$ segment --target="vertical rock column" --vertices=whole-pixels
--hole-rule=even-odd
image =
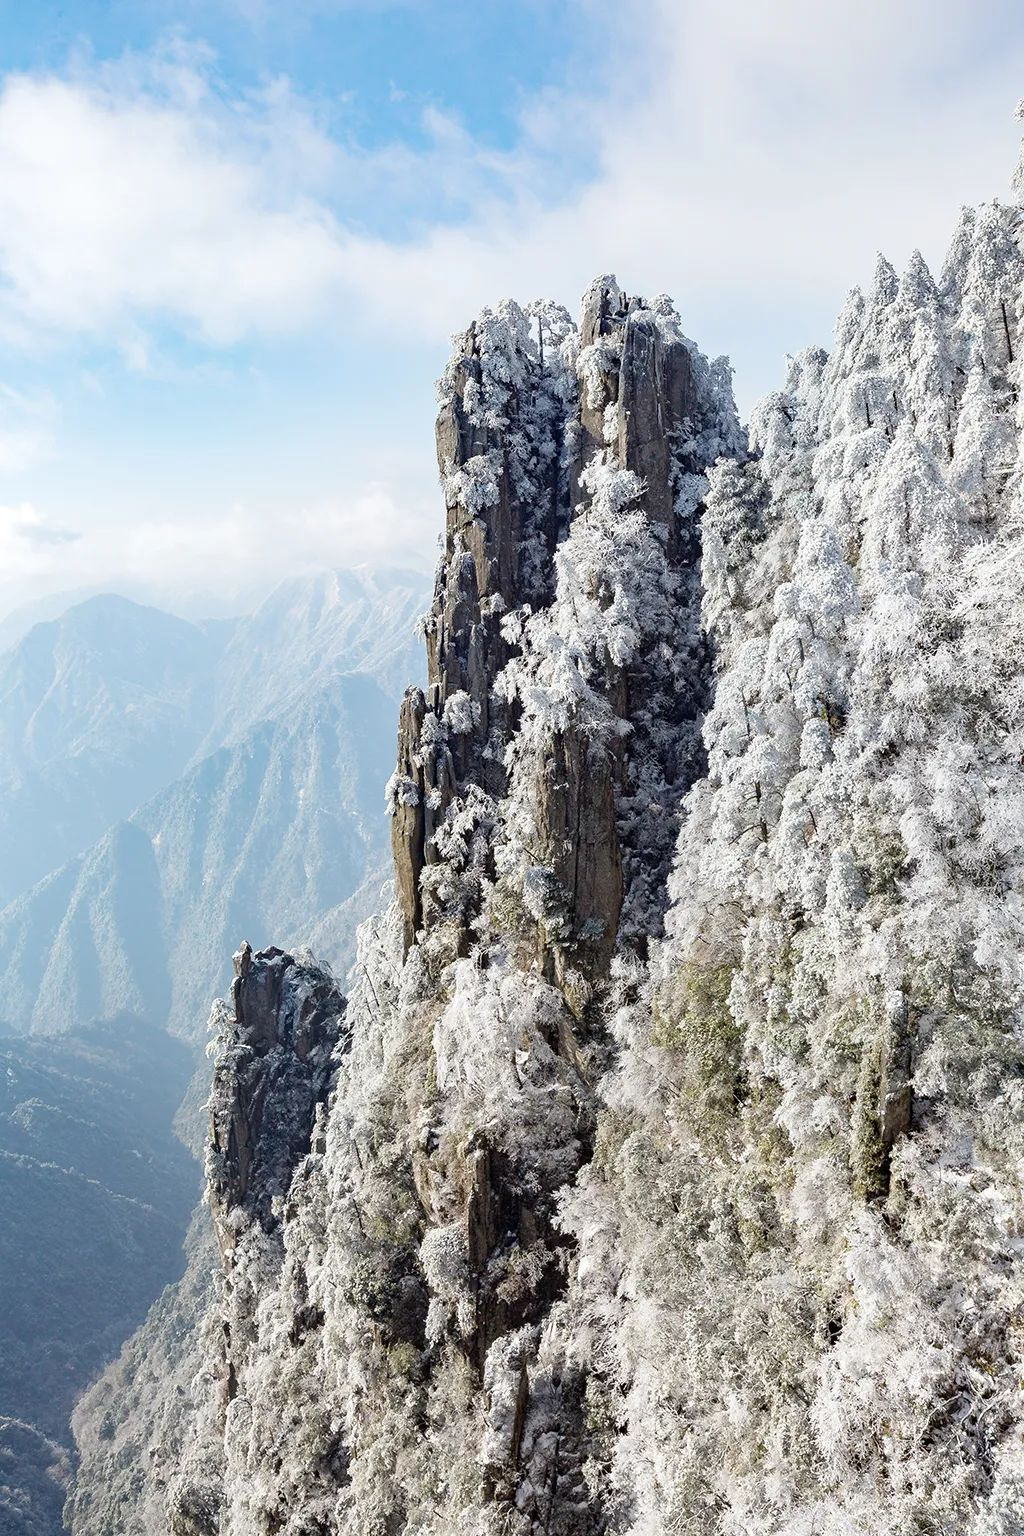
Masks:
[[[667,682],[662,653],[695,625],[699,606],[699,511],[688,483],[708,466],[696,441],[709,415],[710,401],[703,397],[695,361],[706,371],[707,365],[667,320],[642,299],[625,295],[612,277],[594,282],[584,299],[579,334],[580,403],[578,424],[572,436],[577,448],[571,481],[574,516],[585,515],[589,501],[583,474],[599,453],[614,468],[634,472],[642,486],[636,504],[646,515],[664,549],[667,569],[678,582],[678,622],[629,668],[610,665],[599,687],[614,714],[630,728],[619,740],[595,741],[575,725],[557,736],[536,780],[534,796],[538,808],[539,854],[553,875],[569,932],[549,932],[542,944],[546,969],[564,990],[570,968],[592,979],[605,973],[617,943],[623,905],[637,876],[650,883],[652,859],[666,859],[674,842],[677,807],[699,768],[691,750],[707,689],[706,657],[694,655],[684,679]],[[623,805],[634,789],[635,771],[647,755],[655,762],[664,797],[662,847],[638,845],[635,825],[623,824]]]
[[[555,355],[545,362],[540,317],[536,339],[519,306],[506,305],[497,313],[488,312],[461,337],[441,385],[441,404],[436,425],[437,456],[446,502],[445,552],[438,566],[433,603],[426,624],[428,689],[407,692],[400,715],[397,774],[392,782],[392,840],[398,898],[404,915],[406,949],[432,914],[424,909],[420,878],[425,865],[439,861],[433,836],[455,798],[473,785],[497,801],[505,790],[504,753],[514,722],[491,686],[511,654],[501,628],[506,612],[537,596],[525,567],[525,551],[543,545],[548,569],[564,513],[558,498],[560,422],[550,388]]]
[[[207,1187],[213,1224],[221,1256],[226,1288],[223,1322],[223,1401],[234,1399],[244,1362],[238,1356],[232,1291],[239,1248],[253,1230],[276,1241],[280,1222],[279,1202],[287,1192],[297,1165],[310,1149],[318,1112],[326,1102],[331,1080],[335,1046],[346,1038],[345,1001],[329,973],[273,947],[255,954],[246,942],[234,956],[235,977],[232,987],[233,1016],[227,1015],[210,1101],[210,1134],[207,1157]]]
[[[568,968],[604,973],[616,944],[622,912],[638,877],[647,890],[662,884],[680,800],[699,769],[698,721],[706,698],[707,662],[699,645],[699,477],[727,443],[732,419],[706,361],[681,334],[670,306],[625,295],[613,278],[601,278],[587,290],[579,330],[547,352],[516,305],[487,313],[465,334],[444,379],[437,428],[438,458],[446,495],[446,543],[427,626],[428,688],[407,694],[401,715],[397,772],[392,782],[393,846],[406,946],[435,920],[425,868],[441,860],[437,836],[452,808],[495,819],[506,788],[505,754],[519,727],[518,707],[495,692],[494,683],[513,653],[501,627],[510,610],[537,612],[555,599],[554,550],[592,503],[587,471],[598,455],[607,469],[635,474],[640,489],[634,504],[647,518],[680,608],[629,666],[608,663],[605,677],[587,678],[626,729],[597,737],[583,719],[557,731],[537,772],[530,799],[536,864],[558,926],[540,925],[545,970],[562,985]],[[631,804],[641,780],[654,786],[661,806]],[[453,914],[467,932],[473,913]]]

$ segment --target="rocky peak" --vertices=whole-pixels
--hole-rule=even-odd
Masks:
[[[579,506],[579,477],[589,461],[611,442],[619,465],[636,473],[644,487],[641,502],[649,518],[667,530],[670,544],[676,547],[684,531],[676,506],[677,479],[686,457],[682,441],[686,428],[700,418],[702,404],[692,358],[693,348],[682,336],[665,299],[649,305],[645,299],[627,296],[611,276],[593,282],[583,301],[580,324],[580,344],[589,383],[580,407],[580,450],[577,460],[575,505]]]
[[[512,654],[501,624],[507,612],[547,594],[552,554],[567,521],[564,455],[566,373],[559,348],[570,323],[564,312],[545,305],[532,318],[515,304],[485,312],[456,342],[455,352],[441,382],[435,445],[446,505],[445,549],[437,571],[434,600],[425,627],[428,668],[427,691],[409,690],[400,715],[397,775],[393,783],[393,850],[408,947],[425,919],[420,881],[424,866],[439,861],[435,834],[455,796],[472,783],[496,798],[505,790],[504,752],[514,723],[506,706],[493,693],[493,683]]]
[[[699,629],[698,531],[707,465],[738,442],[727,377],[683,338],[667,300],[648,304],[603,278],[587,294],[579,327],[554,304],[486,310],[460,339],[441,383],[437,438],[446,514],[445,546],[427,625],[428,685],[404,695],[397,770],[390,783],[397,903],[363,929],[350,1009],[327,973],[279,950],[239,950],[231,1004],[221,1015],[207,1176],[224,1280],[208,1321],[220,1362],[214,1409],[204,1400],[173,1508],[209,1510],[224,1496],[221,1532],[483,1530],[593,1536],[609,1527],[586,1474],[593,1447],[586,1368],[561,1342],[576,1247],[561,1218],[564,1199],[597,1147],[599,1079],[611,1048],[603,1009],[616,953],[628,946],[639,975],[648,935],[658,932],[682,796],[701,768],[699,724],[709,672]],[[218,1526],[189,1514],[180,1530],[209,1536]]]
[[[698,524],[703,469],[738,438],[727,380],[683,336],[669,302],[626,295],[611,276],[597,280],[585,294],[578,328],[554,305],[524,310],[511,303],[485,313],[459,340],[442,385],[436,444],[446,503],[446,542],[427,625],[428,691],[410,690],[401,710],[397,770],[390,787],[396,879],[408,949],[420,929],[449,923],[456,953],[465,953],[478,909],[479,880],[493,880],[510,767],[523,729],[523,702],[509,682],[532,649],[522,623],[549,612],[567,657],[576,641],[565,630],[572,593],[559,597],[559,580],[577,525],[601,519],[610,495],[639,516],[662,568],[655,581],[675,600],[670,632],[647,635],[658,655],[594,657],[585,684],[615,716],[612,728],[598,731],[582,709],[549,733],[529,791],[535,858],[531,881],[559,920],[540,925],[538,943],[552,975],[564,972],[569,947],[589,969],[605,967],[618,937],[620,914],[631,887],[650,874],[648,850],[637,849],[631,800],[646,772],[629,740],[660,757],[654,799],[665,808],[668,833],[654,853],[659,881],[672,839],[676,805],[700,766],[694,727],[706,694],[706,660],[698,640]],[[463,881],[453,902],[450,883],[423,873],[442,861],[447,826],[471,824],[476,883]],[[584,597],[606,612],[616,608],[615,574],[593,568]],[[666,647],[675,654],[672,679],[656,663]]]
[[[210,1133],[207,1174],[210,1203],[222,1256],[229,1267],[238,1225],[233,1214],[239,1208],[269,1231],[276,1223],[275,1200],[285,1194],[297,1164],[309,1149],[318,1110],[326,1101],[336,1047],[345,1040],[345,999],[328,973],[275,947],[255,953],[246,942],[235,955],[230,1009],[220,1004],[214,1015],[221,1031],[221,1045],[210,1103]]]

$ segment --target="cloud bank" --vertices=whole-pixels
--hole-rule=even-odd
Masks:
[[[829,340],[821,331],[851,282],[868,278],[879,246],[901,263],[915,245],[939,260],[959,203],[1005,192],[1017,149],[1011,113],[1024,72],[1024,24],[1002,0],[904,0],[900,3],[725,0],[714,7],[688,0],[577,0],[579,23],[607,36],[606,63],[525,101],[514,148],[497,154],[441,108],[427,108],[416,140],[364,147],[347,131],[344,112],[303,98],[283,79],[246,93],[226,87],[208,50],[176,40],[152,56],[72,63],[61,73],[8,75],[0,87],[0,336],[9,357],[93,346],[111,349],[128,369],[147,369],[159,337],[174,334],[201,359],[225,355],[253,338],[333,333],[357,375],[365,349],[389,347],[400,370],[408,343],[438,347],[481,305],[508,293],[573,300],[596,270],[615,270],[632,289],[673,292],[687,327],[703,345],[732,353],[743,406],[780,376],[782,347]],[[365,558],[376,538],[405,537],[431,497],[432,467],[400,513],[393,483],[338,484],[316,512],[281,505],[273,515],[228,509],[216,520],[145,516],[135,528],[83,526],[74,548],[46,542],[24,510],[5,514],[3,557],[44,585],[76,564],[85,579],[190,566],[222,557],[269,561],[269,544],[293,539],[297,560],[335,561],[346,544]],[[51,452],[59,404],[35,409],[14,391],[0,398],[0,474]],[[344,406],[352,432],[379,403],[354,398]]]
[[[713,7],[675,0],[635,0],[623,7],[580,6],[592,25],[607,25],[615,68],[526,105],[517,150],[502,156],[475,143],[457,121],[433,108],[423,114],[424,143],[359,150],[280,80],[251,95],[228,95],[218,82],[215,61],[198,46],[52,75],[9,75],[0,94],[0,268],[6,329],[129,335],[134,327],[169,320],[213,347],[228,347],[251,331],[292,331],[360,310],[389,333],[413,325],[445,337],[472,306],[517,287],[574,292],[582,274],[617,263],[633,284],[656,281],[726,299],[730,288],[763,295],[808,284],[831,293],[837,272],[857,271],[881,243],[904,255],[912,242],[939,244],[959,200],[999,191],[1008,173],[1014,134],[1009,124],[1024,49],[1008,8],[949,0],[820,4],[788,0],[769,6],[734,0]],[[544,192],[553,163],[586,149],[593,172],[553,207]],[[970,50],[992,36],[1003,45],[971,61]]]
[[[421,531],[429,511],[409,496],[397,501],[389,486],[372,483],[355,494],[286,509],[233,505],[216,518],[140,519],[127,527],[98,521],[81,531],[53,521],[31,503],[0,507],[0,616],[50,592],[93,590],[113,582],[119,589],[197,616],[244,610],[285,576],[319,568],[423,564]]]

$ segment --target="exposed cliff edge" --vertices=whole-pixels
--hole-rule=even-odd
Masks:
[[[446,542],[427,628],[428,686],[408,693],[401,715],[398,771],[391,786],[396,884],[408,949],[418,931],[447,927],[457,952],[467,953],[486,884],[498,881],[535,904],[537,954],[548,979],[606,974],[626,903],[634,941],[656,934],[681,798],[701,769],[699,719],[706,700],[708,669],[699,630],[699,518],[703,472],[717,456],[740,446],[727,375],[714,370],[681,334],[669,304],[626,297],[613,279],[600,279],[584,298],[579,330],[553,305],[488,312],[461,338],[442,382],[436,444],[447,509]],[[527,869],[502,869],[501,846]],[[464,876],[454,884],[441,867]]]
[[[220,1288],[165,1373],[177,1393],[190,1350],[194,1369],[158,1472],[124,1452],[141,1441],[123,1404],[105,1440],[95,1427],[104,1384],[79,1409],[82,1470],[70,1514],[77,1536],[149,1531],[157,1509],[175,1536],[604,1536],[1012,1535],[1024,1506],[1024,1389],[1020,1332],[1022,996],[1018,916],[1024,895],[1019,368],[1022,284],[1019,210],[995,205],[964,218],[940,284],[916,256],[900,280],[885,263],[841,316],[834,353],[804,352],[753,419],[749,446],[736,424],[727,372],[684,339],[669,303],[628,297],[607,277],[588,290],[579,327],[553,304],[487,310],[460,340],[442,383],[437,437],[448,530],[427,630],[428,688],[405,695],[391,783],[396,902],[364,930],[348,1003],[314,963],[241,951],[234,1014],[222,1015],[212,1110],[210,1200],[222,1257]]]

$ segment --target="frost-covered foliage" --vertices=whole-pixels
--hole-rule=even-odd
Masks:
[[[592,1389],[621,1432],[597,1473],[630,1536],[1011,1535],[1024,1522],[1023,1031],[1020,934],[1024,871],[1020,350],[1023,333],[1019,210],[992,204],[962,224],[940,289],[916,255],[901,278],[880,260],[871,295],[847,303],[832,354],[802,353],[751,422],[756,460],[717,467],[705,517],[703,613],[716,654],[714,699],[704,724],[709,773],[690,793],[672,881],[668,937],[612,1022],[622,1050],[604,1085],[596,1156],[563,1207],[581,1250],[571,1327],[592,1330]]]
[[[532,1528],[496,1524],[495,1488],[520,1463],[535,1467],[535,1498],[549,1497],[554,1442],[550,1423],[557,1394],[544,1373],[556,1369],[528,1320],[541,1298],[563,1285],[566,1254],[545,1240],[557,1192],[580,1166],[585,1091],[578,1073],[556,1050],[567,1009],[555,989],[505,967],[485,973],[469,960],[458,965],[445,1001],[435,995],[417,949],[402,964],[401,927],[395,911],[363,929],[350,1014],[357,1022],[350,1053],[339,1056],[333,1101],[271,1222],[255,1220],[246,1201],[229,1212],[229,1259],[216,1316],[224,1319],[225,1364],[197,1384],[191,1443],[165,1496],[176,1534],[334,1531],[345,1536],[410,1529],[437,1535]],[[527,1352],[531,1370],[530,1412],[516,1411]],[[217,1079],[227,1088],[223,1053]]]
[[[504,493],[513,496],[528,513],[518,552],[525,587],[534,601],[548,589],[548,552],[542,534],[551,482],[565,476],[575,443],[565,430],[577,396],[574,371],[575,329],[567,312],[559,305],[543,301],[525,307],[508,300],[482,312],[467,335],[459,339],[438,388],[442,404],[459,394],[460,410],[477,451],[458,464],[449,460],[441,464],[446,501],[475,517],[498,503]],[[471,376],[463,382],[466,347],[471,345],[474,365]]]
[[[500,933],[539,947],[562,986],[575,971],[579,1004],[594,960],[603,968],[619,935],[641,949],[660,928],[682,797],[703,764],[698,720],[705,701],[707,659],[699,625],[699,517],[710,465],[724,453],[744,453],[725,362],[710,363],[684,338],[670,301],[630,298],[607,276],[587,290],[578,329],[556,306],[503,304],[484,312],[461,338],[442,381],[438,444],[448,514],[446,543],[427,633],[432,668],[421,714],[406,714],[398,771],[388,788],[406,896],[407,942],[417,932],[436,972],[466,950],[474,931],[483,943]]]

